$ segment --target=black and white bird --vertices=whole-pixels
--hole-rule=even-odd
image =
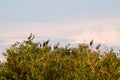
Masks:
[[[32,33],[30,33],[30,37],[29,35],[28,39],[29,41],[32,37]]]
[[[43,42],[43,47],[47,46],[49,42],[49,38],[47,41]]]
[[[46,44],[47,46],[49,42],[49,38],[46,42]]]
[[[46,45],[45,41],[44,43],[43,41],[43,47],[47,46]]]
[[[43,44],[39,43],[40,47],[42,47],[42,45]]]
[[[57,49],[60,43],[59,42],[52,47],[55,49]]]
[[[93,38],[90,42],[90,46],[92,46],[93,42]]]
[[[110,52],[113,52],[113,49],[112,46]]]
[[[29,38],[28,36],[28,41],[32,41],[35,37],[35,34],[34,36],[31,32]]]
[[[96,50],[100,48],[101,44],[99,44],[96,46]]]

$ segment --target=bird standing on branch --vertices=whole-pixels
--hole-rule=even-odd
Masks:
[[[90,46],[92,46],[93,42],[93,38],[90,42]]]
[[[59,43],[55,44],[53,48],[56,49],[57,49],[60,43],[58,42]]]
[[[47,46],[49,42],[49,38],[46,42],[46,44]]]
[[[100,48],[101,44],[99,44],[96,46],[96,50]]]
[[[43,47],[47,46],[49,42],[49,38],[47,41],[43,42]]]
[[[28,38],[28,40],[30,40],[32,36],[32,32]]]
[[[36,37],[31,33],[29,37],[28,38],[29,41],[31,41]]]
[[[40,47],[42,47],[42,44],[40,42]]]
[[[110,52],[113,52],[113,49],[112,46]]]

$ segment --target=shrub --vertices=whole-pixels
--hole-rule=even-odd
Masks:
[[[52,49],[52,47],[47,44],[45,46],[41,46],[41,45],[42,44],[33,42],[33,40],[27,40],[29,41],[24,41],[21,43],[17,42],[8,49],[3,54],[6,58],[7,61],[4,63],[0,63],[0,80],[116,80],[120,79],[120,58],[115,55],[117,53],[111,52],[105,52],[104,54],[100,55],[100,51],[95,51],[89,48],[89,46],[85,44],[79,44],[78,47],[74,48],[69,48],[69,46],[63,47],[57,47],[56,49]]]

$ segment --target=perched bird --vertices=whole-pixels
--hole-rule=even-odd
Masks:
[[[34,34],[31,38],[32,41],[35,37],[35,36]]]
[[[96,50],[100,48],[101,44],[99,44],[96,46]]]
[[[60,43],[58,42],[59,43],[55,44],[53,48],[56,49],[57,49]]]
[[[46,44],[47,46],[49,42],[49,38],[46,42]]]
[[[113,52],[113,49],[112,46],[110,52]]]
[[[90,42],[90,46],[92,46],[93,42],[93,38]]]
[[[28,38],[28,40],[30,40],[32,36],[32,32]]]
[[[47,44],[48,46],[49,40],[49,38],[47,41],[43,42],[43,46],[44,48]]]
[[[40,47],[42,47],[42,44],[40,42]]]
[[[43,47],[47,46],[46,45],[44,41],[43,43]]]

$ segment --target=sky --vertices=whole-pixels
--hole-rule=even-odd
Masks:
[[[36,37],[34,38],[38,41],[43,41],[48,39],[48,37],[51,41],[51,43],[58,42],[58,41],[64,44],[69,43],[69,42],[74,44],[79,43],[88,43],[92,38],[96,44],[100,43],[106,45],[110,47],[115,47],[115,49],[120,49],[120,4],[120,0],[0,0],[0,53],[2,53],[7,48],[16,41],[21,41],[26,40],[30,33],[33,33]],[[0,54],[0,59],[2,59],[2,54]]]

